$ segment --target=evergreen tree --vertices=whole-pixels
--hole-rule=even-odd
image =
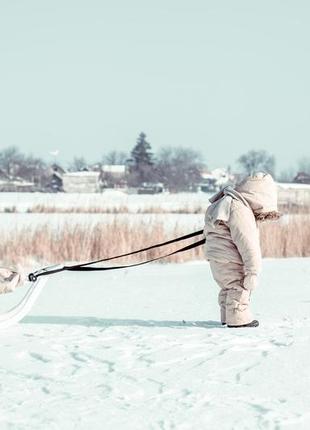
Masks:
[[[146,133],[141,132],[137,138],[137,142],[135,146],[131,152],[131,157],[128,161],[130,174],[129,180],[130,184],[134,186],[138,186],[146,182],[150,182],[154,180],[155,174],[153,155],[150,143],[146,139]]]
[[[145,133],[141,132],[138,138],[137,137],[137,142],[135,146],[131,152],[131,160],[133,164],[133,166],[138,168],[140,164],[141,165],[147,165],[151,166],[154,164],[153,161],[153,155],[151,151],[151,146],[149,142],[147,142]]]

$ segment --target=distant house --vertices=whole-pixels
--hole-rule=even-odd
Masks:
[[[233,178],[226,169],[222,168],[218,168],[211,171],[212,172],[206,171],[202,171],[201,174],[202,181],[197,186],[198,191],[209,192],[215,192],[232,182]]]
[[[102,188],[109,188],[113,187],[120,188],[125,188],[127,185],[126,177],[127,169],[126,165],[102,165],[101,168],[101,173],[100,177],[101,185]]]
[[[58,172],[53,172],[50,178],[49,185],[48,183],[48,188],[50,188],[50,190],[54,192],[63,191],[63,179],[62,175]]]
[[[32,182],[23,180],[22,178],[14,177],[10,176],[5,172],[1,169],[0,170],[0,192],[31,192],[36,191],[36,185]]]
[[[18,178],[13,178],[15,179],[1,180],[0,181],[0,192],[32,192],[37,191],[37,189],[36,185],[32,182],[23,180],[24,179]]]
[[[310,184],[310,174],[303,172],[298,172],[298,173],[294,179],[293,180],[294,183],[306,184]]]
[[[61,166],[55,163],[52,164],[52,165],[48,167],[48,169],[46,173],[46,178],[44,186],[44,191],[52,192],[56,192],[63,191],[63,178],[62,178],[65,171]]]
[[[142,183],[140,187],[137,188],[137,193],[140,194],[154,194],[161,193],[165,191],[163,183]]]
[[[56,172],[60,174],[60,175],[64,175],[62,174],[66,173],[65,169],[64,169],[59,165],[55,163],[54,162],[51,166],[51,170],[54,172]]]
[[[296,208],[305,207],[310,207],[310,184],[296,183],[278,183],[278,203],[280,207]]]
[[[102,165],[101,168],[102,172],[105,173],[111,174],[113,177],[117,178],[121,178],[125,176],[126,172],[126,165]]]
[[[73,172],[65,173],[62,176],[63,184],[63,188],[64,192],[71,193],[94,193],[100,191],[100,172],[94,171],[81,171],[77,172]]]

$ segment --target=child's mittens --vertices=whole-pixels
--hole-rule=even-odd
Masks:
[[[258,285],[258,275],[249,273],[245,275],[244,282],[243,284],[244,288],[250,291],[254,290]]]

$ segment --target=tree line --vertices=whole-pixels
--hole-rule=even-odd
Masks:
[[[126,181],[129,186],[138,187],[144,184],[160,182],[170,190],[179,191],[187,190],[196,184],[202,181],[202,172],[208,169],[201,153],[195,149],[176,146],[165,147],[160,149],[157,154],[153,153],[151,145],[145,133],[141,132],[137,138],[135,145],[129,153],[118,151],[111,151],[103,155],[99,161],[90,165],[83,157],[75,157],[64,169],[70,171],[95,170],[101,170],[103,165],[127,165]],[[50,175],[49,167],[53,163],[48,163],[40,158],[32,155],[24,154],[15,146],[5,148],[0,151],[0,174],[9,178],[19,178],[44,186],[47,182]],[[264,150],[251,150],[239,157],[237,161],[240,168],[240,173],[249,174],[255,171],[262,170],[275,175],[275,157]],[[298,171],[282,172],[276,179],[290,182]],[[305,158],[299,162],[298,170],[303,171],[310,174],[310,160]]]

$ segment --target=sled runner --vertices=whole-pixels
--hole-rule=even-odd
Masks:
[[[27,315],[33,305],[37,299],[48,279],[48,277],[43,278],[39,278],[36,282],[30,283],[28,290],[20,302],[8,311],[0,314],[0,329],[8,327],[18,322]]]

